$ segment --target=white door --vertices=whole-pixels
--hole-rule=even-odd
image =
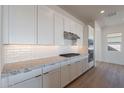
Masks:
[[[17,6],[11,5],[13,6],[8,6],[8,12],[9,10],[8,19],[8,43],[11,44],[35,44],[36,42],[36,36],[35,23],[36,19],[35,12],[35,6],[29,5],[31,6],[27,5],[20,5],[22,6],[16,5]],[[6,26],[3,26],[7,28],[7,24]]]
[[[59,88],[60,86],[60,68],[56,69],[55,69],[51,71],[47,72],[43,74],[43,88]]]
[[[69,65],[64,65],[66,66],[62,66],[61,69],[61,87],[65,87],[70,81],[70,76]]]
[[[55,21],[55,45],[64,45],[64,28],[63,23],[64,21],[62,16],[58,14],[55,14],[55,19],[54,17]]]
[[[53,45],[54,43],[54,15],[52,10],[45,6],[39,5],[38,8],[38,44],[49,45]]]
[[[12,86],[9,87],[14,88],[42,88],[42,76],[37,76],[39,77],[35,77],[31,79],[27,80],[25,80],[25,81]]]

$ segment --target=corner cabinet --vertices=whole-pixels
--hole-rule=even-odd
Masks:
[[[54,11],[46,6],[41,6],[43,5],[39,6],[38,7],[38,44],[47,45],[53,45],[54,43]]]
[[[35,13],[36,11],[36,7],[31,5],[29,6],[25,5],[27,6],[23,5],[19,6],[20,5],[14,5],[16,6],[10,5],[12,6],[4,6],[3,9],[3,22],[4,38],[4,43],[7,44],[35,44],[36,42],[36,28],[35,30],[36,17]]]

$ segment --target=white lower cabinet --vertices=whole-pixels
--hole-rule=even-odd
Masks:
[[[77,76],[80,76],[82,74],[83,64],[81,61],[77,61],[76,64],[77,68],[76,66],[77,70],[76,69],[77,72]]]
[[[83,64],[83,72],[87,71],[89,68],[88,58],[89,57],[85,58],[82,60]]]
[[[73,81],[77,76],[77,72],[76,61],[75,63],[71,63],[70,66],[70,81]]]
[[[4,84],[4,87],[8,87],[7,86],[11,88],[57,88],[64,87],[70,83],[72,81],[88,70],[89,68],[88,58],[87,57],[85,58],[75,58],[71,60],[64,61],[59,63],[55,63],[46,65],[41,68],[32,70],[26,70],[26,72],[15,75],[9,76],[6,80],[5,77],[3,81],[5,84],[5,81],[7,85]],[[6,81],[7,79],[8,83]]]
[[[89,63],[89,69],[93,67],[94,65],[94,61],[90,62]]]
[[[52,63],[54,64],[49,64],[43,67],[43,88],[59,88],[60,86],[60,63]]]
[[[70,81],[70,64],[67,64],[61,67],[61,87],[65,87]]]
[[[24,72],[17,74],[14,73],[14,72],[10,74],[14,74],[9,76],[8,77],[8,87],[12,88],[10,87],[15,88],[42,88],[42,68],[31,69],[27,68],[26,68]]]
[[[12,86],[9,87],[12,88],[42,88],[42,76],[38,76],[33,78],[32,79],[26,80],[23,82],[16,84]]]
[[[51,71],[47,72],[43,74],[43,88],[59,88],[60,86],[60,68],[56,68],[58,69],[55,69]]]

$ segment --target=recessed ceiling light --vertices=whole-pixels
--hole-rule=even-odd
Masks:
[[[102,14],[106,11],[103,10],[101,10],[100,13]]]

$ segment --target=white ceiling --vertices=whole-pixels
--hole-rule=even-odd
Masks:
[[[124,5],[60,5],[59,7],[63,8],[64,10],[68,12],[82,21],[87,24],[93,23],[96,20],[100,21],[99,22],[102,27],[107,26],[119,24],[124,23]],[[105,10],[105,13],[104,14],[100,14],[101,9],[102,10]]]

